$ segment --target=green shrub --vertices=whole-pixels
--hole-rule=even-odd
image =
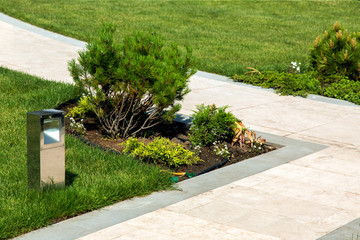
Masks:
[[[83,118],[90,112],[92,112],[92,107],[87,96],[82,96],[84,97],[80,98],[78,105],[70,109],[69,110],[67,117]]]
[[[340,99],[352,102],[356,104],[360,104],[360,82],[358,81],[353,81],[346,78],[344,78],[337,82],[333,83],[324,88],[324,96]]]
[[[153,142],[151,142],[146,145],[135,138],[130,138],[122,145],[125,146],[124,152],[132,155],[142,159],[143,161],[160,164],[164,164],[173,167],[178,167],[182,165],[191,165],[203,161],[194,153],[185,149],[181,144],[177,144],[172,142],[166,138],[158,137],[160,138],[155,138]]]
[[[115,42],[113,36],[115,29],[109,25],[105,25],[100,32],[97,40],[87,45],[87,49],[79,52],[78,63],[73,59],[69,64],[69,69],[75,82],[85,93],[93,111],[97,116],[101,125],[111,137],[119,136],[124,138],[137,135],[140,131],[153,127],[162,121],[170,121],[175,117],[175,113],[180,110],[181,105],[174,102],[182,99],[189,91],[187,84],[190,76],[194,74],[192,52],[187,46],[184,52],[175,44],[169,46],[165,45],[162,37],[155,34],[139,33],[126,37],[121,44]]]
[[[352,80],[359,80],[360,76],[360,33],[351,33],[337,22],[327,31],[325,31],[324,36],[318,36],[315,41],[312,50],[311,48],[310,59],[311,65],[321,78],[328,76],[340,74],[342,76],[346,76]]]
[[[306,97],[310,93],[317,94],[321,94],[321,87],[320,82],[309,74],[304,74],[290,73],[271,71],[264,71],[266,72],[259,73],[236,75],[236,73],[233,77],[234,81],[247,83],[248,84],[257,85],[266,88],[274,88],[278,94],[287,95],[301,96]]]
[[[216,105],[208,105],[206,106],[202,105],[197,106],[197,111],[192,115],[193,119],[193,124],[190,129],[189,139],[194,146],[208,146],[216,141],[226,141],[231,140],[234,134],[233,128],[235,123],[238,119],[230,112],[226,112],[227,106],[219,107],[214,106]]]
[[[78,134],[84,136],[86,133],[86,129],[83,124],[83,119],[81,119],[81,120],[77,122],[73,117],[70,117],[70,121],[69,132],[73,134]]]

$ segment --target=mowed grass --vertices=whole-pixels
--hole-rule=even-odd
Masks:
[[[147,165],[126,156],[113,154],[88,146],[71,136],[66,136],[66,187],[59,190],[52,189],[41,192],[27,189],[27,156],[26,133],[26,112],[52,108],[76,96],[77,92],[73,85],[51,82],[0,67],[0,214],[0,239],[6,239],[48,225],[56,220],[76,215],[136,196],[142,196],[158,190],[166,189],[171,185],[170,176],[154,166]]]
[[[236,73],[243,73],[246,67],[252,67],[262,70],[286,70],[291,61],[306,63],[310,47],[317,36],[338,20],[351,31],[360,31],[359,23],[360,19],[360,0],[347,0],[311,1],[307,0],[289,1],[259,1],[237,0],[218,1],[158,0],[154,1],[142,0],[123,1],[105,0],[100,1],[86,0],[0,0],[0,11],[25,21],[53,31],[86,41],[94,39],[103,23],[107,22],[114,23],[118,28],[116,37],[119,41],[126,35],[140,30],[145,31],[155,31],[163,35],[167,41],[193,46],[194,54],[199,60],[197,66],[200,70],[231,76]]]

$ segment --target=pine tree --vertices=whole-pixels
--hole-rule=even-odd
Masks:
[[[319,76],[325,78],[332,75],[346,76],[350,79],[358,81],[360,78],[360,31],[358,34],[354,33],[348,33],[347,29],[346,29],[337,22],[336,22],[329,31],[325,31],[323,37],[319,36],[315,39],[314,46],[311,51],[310,58],[312,66]]]
[[[135,136],[143,130],[153,127],[163,121],[170,121],[175,117],[175,113],[179,111],[181,106],[176,102],[183,99],[184,95],[189,92],[188,81],[191,75],[195,73],[191,48],[187,47],[184,52],[175,44],[165,45],[162,37],[155,34],[140,32],[125,38],[121,44],[116,43],[113,36],[115,29],[112,25],[104,25],[100,32],[97,40],[87,45],[85,51],[80,51],[77,62],[73,59],[69,64],[69,70],[76,84],[84,91],[92,110],[96,114],[101,125],[111,137],[124,137]]]

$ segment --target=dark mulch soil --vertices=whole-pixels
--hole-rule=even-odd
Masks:
[[[193,148],[188,140],[188,135],[189,131],[184,123],[174,122],[171,124],[162,124],[146,132],[146,137],[138,137],[146,143],[159,136],[170,138],[173,142],[181,144],[188,150]],[[109,138],[98,123],[95,118],[91,118],[84,119],[84,125],[87,130],[86,134],[83,138],[87,141],[103,148],[120,152],[122,151],[121,143],[127,140],[125,139],[113,139]],[[217,164],[221,163],[224,159],[216,155],[212,146],[208,147],[201,147],[200,158],[205,161],[189,166],[182,166],[177,169],[171,169],[175,172],[185,172],[198,174],[203,171]],[[228,162],[224,166],[230,165],[246,159],[251,158],[276,149],[276,147],[268,144],[263,144],[263,149],[255,151],[245,144],[242,148],[237,144],[231,147],[231,143],[226,143],[232,155]],[[60,105],[59,108],[67,113],[69,108],[75,106],[74,102]],[[66,128],[68,134],[70,131],[70,120],[66,118]],[[187,175],[178,178],[181,181],[187,179]]]

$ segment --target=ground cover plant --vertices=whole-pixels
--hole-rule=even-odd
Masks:
[[[262,72],[253,72],[246,74],[234,75],[233,80],[237,82],[241,82],[266,88],[273,88],[278,93],[282,95],[289,95],[306,97],[309,94],[316,94],[348,101],[360,105],[360,82],[358,81],[349,80],[347,77],[335,75],[325,78],[330,83],[325,83],[317,78],[313,72],[303,74],[278,72],[274,71],[266,71]]]
[[[0,239],[8,239],[29,231],[45,226],[62,219],[99,208],[116,202],[136,196],[141,196],[159,190],[165,189],[171,186],[169,174],[152,165],[145,164],[130,157],[111,153],[86,145],[71,135],[66,135],[66,187],[61,190],[55,190],[47,189],[41,192],[27,190],[26,141],[26,112],[52,108],[70,99],[77,97],[78,92],[73,85],[51,82],[3,68],[0,68],[0,162]]]
[[[193,55],[200,60],[196,66],[200,70],[228,76],[246,72],[246,67],[253,67],[261,71],[286,71],[290,61],[308,62],[308,52],[315,38],[323,31],[325,27],[339,21],[350,29],[356,29],[360,19],[358,12],[360,8],[360,2],[356,0],[308,1],[304,0],[296,1],[252,1],[238,0],[216,1],[187,1],[183,0],[171,1],[166,0],[152,1],[135,0],[131,1],[54,0],[42,1],[19,0],[0,0],[0,11],[35,25],[88,42],[95,39],[98,31],[104,22],[112,22],[119,28],[114,38],[120,42],[125,36],[137,31],[155,31],[162,35],[170,42],[176,41],[179,45],[191,45],[194,50]]]
[[[311,75],[307,74],[292,73],[272,71],[257,72],[252,71],[247,74],[243,74],[239,75],[235,74],[233,77],[234,81],[260,86],[266,88],[271,88],[275,89],[277,93],[284,95],[305,96],[310,93],[315,94],[321,94],[321,85],[319,81]]]

